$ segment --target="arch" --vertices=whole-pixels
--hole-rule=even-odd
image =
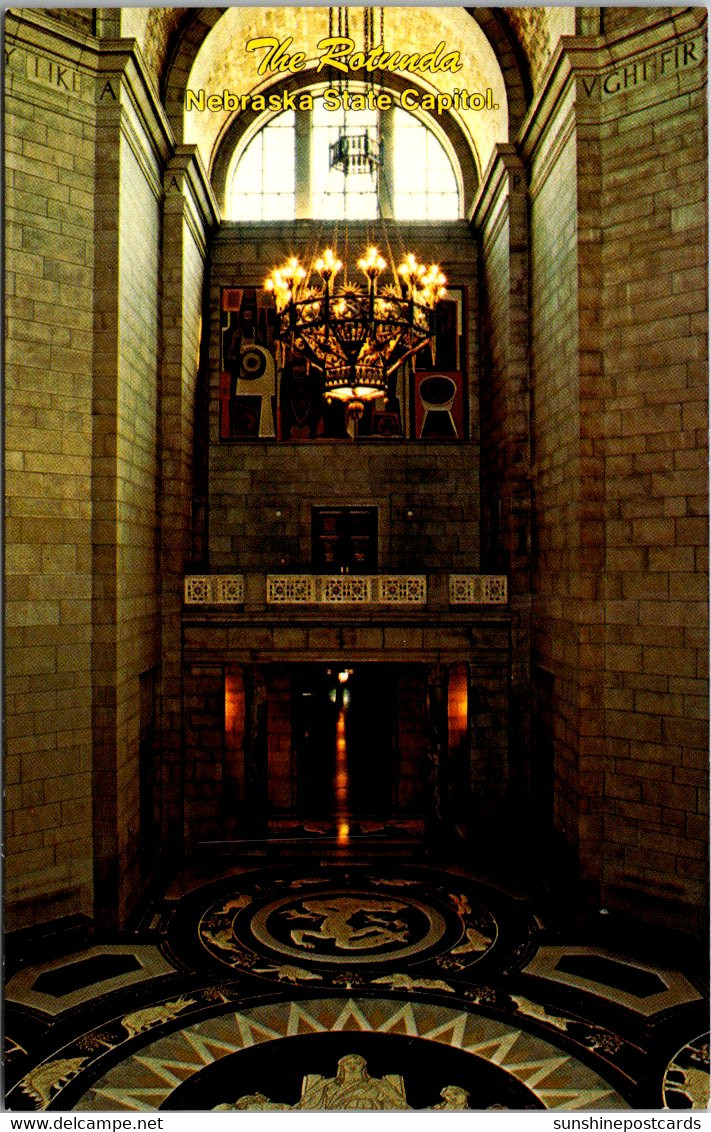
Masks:
[[[476,194],[481,178],[482,171],[476,154],[453,115],[443,116],[436,121],[424,113],[420,118],[437,137],[441,134],[450,147],[461,171],[462,202],[463,216],[467,214]],[[210,162],[210,180],[221,209],[224,209],[226,180],[229,166],[236,147],[244,136],[251,132],[258,120],[263,117],[263,112],[249,109],[230,119],[217,140]],[[260,92],[265,94],[278,93],[285,90],[290,93],[313,86],[316,79],[314,71],[306,71],[276,83]],[[396,73],[388,74],[384,89],[399,93],[407,87],[415,88],[426,94],[426,89],[409,74],[406,78]]]
[[[495,8],[465,8],[466,13],[476,22],[490,45],[499,65],[507,94],[509,129],[509,138],[514,139],[532,97],[532,85],[527,61],[503,13]],[[205,39],[229,8],[201,8],[189,14],[165,70],[162,91],[166,112],[178,144],[184,141],[183,95],[196,57]]]
[[[225,12],[226,8],[203,8],[193,10],[187,15],[186,20],[165,70],[161,91],[166,112],[178,145],[184,141],[183,96],[193,64],[203,42]]]
[[[508,101],[509,129],[509,140],[515,138],[532,98],[533,89],[528,62],[508,22],[505,12],[501,9],[494,9],[486,7],[465,9],[472,19],[477,23],[486,37],[498,61],[504,80]]]

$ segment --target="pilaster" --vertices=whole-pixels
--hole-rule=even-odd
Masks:
[[[93,504],[92,530],[94,584],[92,650],[94,747],[93,786],[95,803],[94,858],[97,918],[110,927],[121,923],[140,889],[139,772],[140,676],[157,666],[158,580],[156,576],[157,486],[158,327],[161,183],[161,167],[169,151],[170,135],[165,116],[155,100],[132,41],[106,39],[95,43],[96,142],[95,151],[94,361],[92,490]]]
[[[514,144],[497,145],[483,180],[471,219],[478,240],[480,266],[482,510],[483,566],[487,568],[508,574],[511,611],[510,751],[528,750],[530,731],[531,578],[531,444],[529,354],[529,271],[528,174]],[[509,798],[516,824],[525,823],[529,799],[526,775],[511,777],[506,764],[497,773],[498,784],[517,782],[516,798]],[[473,682],[474,701],[483,694]],[[475,779],[481,775],[481,766],[472,765]]]
[[[204,516],[206,491],[207,375],[201,357],[201,328],[209,324],[209,314],[202,309],[209,236],[218,222],[218,209],[195,146],[179,145],[165,166],[162,240],[165,250],[162,271],[162,356],[160,414],[161,512],[162,534],[160,554],[161,601],[161,744],[163,800],[163,838],[174,850],[182,844],[183,738],[181,617],[184,573],[190,569],[194,557],[193,530],[200,507]]]
[[[565,884],[575,875],[584,909],[607,905],[649,916],[654,891],[655,918],[691,923],[704,896],[699,872],[688,864],[701,842],[681,846],[671,827],[698,828],[698,794],[666,762],[693,761],[703,745],[700,702],[691,731],[681,722],[686,706],[674,695],[679,667],[698,672],[696,629],[707,617],[685,570],[703,538],[697,489],[704,459],[706,409],[697,379],[706,357],[705,321],[706,173],[704,131],[706,66],[705,11],[686,8],[670,19],[667,10],[612,25],[609,37],[585,9],[578,14],[581,37],[562,37],[516,140],[528,171],[531,205],[531,375],[534,507],[537,542],[533,549],[534,653],[545,689],[547,735],[537,736],[537,749],[554,748],[555,823]],[[671,594],[684,592],[686,601],[676,604]]]

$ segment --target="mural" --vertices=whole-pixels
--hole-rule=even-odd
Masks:
[[[449,287],[445,298],[438,303],[435,314],[436,326],[433,345],[426,347],[414,357],[415,372],[410,383],[410,435],[412,439],[465,439],[468,434],[466,383],[465,289]]]
[[[276,321],[272,296],[255,287],[221,288],[220,331],[219,432],[220,440],[267,441],[289,441],[351,439],[344,406],[339,400],[325,398],[321,391],[321,371],[303,358],[284,349],[275,337]],[[466,390],[465,289],[451,287],[437,308],[435,341],[397,371],[392,395],[367,403],[357,428],[357,436],[384,439],[465,439],[467,435]]]

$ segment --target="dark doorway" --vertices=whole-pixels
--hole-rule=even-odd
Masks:
[[[294,674],[292,732],[297,761],[299,813],[306,818],[384,818],[394,811],[394,756],[397,704],[396,673],[387,665],[352,665],[345,664],[301,666]]]
[[[377,507],[314,507],[312,514],[312,560],[314,571],[324,573],[344,572],[355,573],[377,573]]]

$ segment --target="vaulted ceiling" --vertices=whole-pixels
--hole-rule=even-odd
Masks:
[[[308,58],[299,79],[317,81],[318,42],[328,34],[328,8],[300,6],[251,7],[219,8],[122,8],[121,35],[136,39],[152,80],[161,94],[178,140],[197,145],[206,168],[212,168],[219,143],[233,115],[230,111],[184,111],[184,93],[187,88],[220,94],[226,89],[236,94],[265,92],[284,80],[283,73],[257,74],[264,53],[247,52],[247,41],[258,36],[276,35],[280,41],[292,38],[291,51],[302,51]],[[384,38],[386,49],[422,53],[444,42],[449,50],[459,50],[462,64],[460,71],[399,77],[423,90],[483,92],[490,87],[497,110],[454,109],[452,113],[481,171],[486,165],[495,143],[511,140],[542,77],[561,34],[575,34],[575,9],[571,7],[491,8],[423,7],[421,20],[415,8],[389,6],[384,9]],[[359,49],[363,41],[363,8],[348,8],[351,35]],[[376,43],[380,40],[379,9],[376,9]]]

